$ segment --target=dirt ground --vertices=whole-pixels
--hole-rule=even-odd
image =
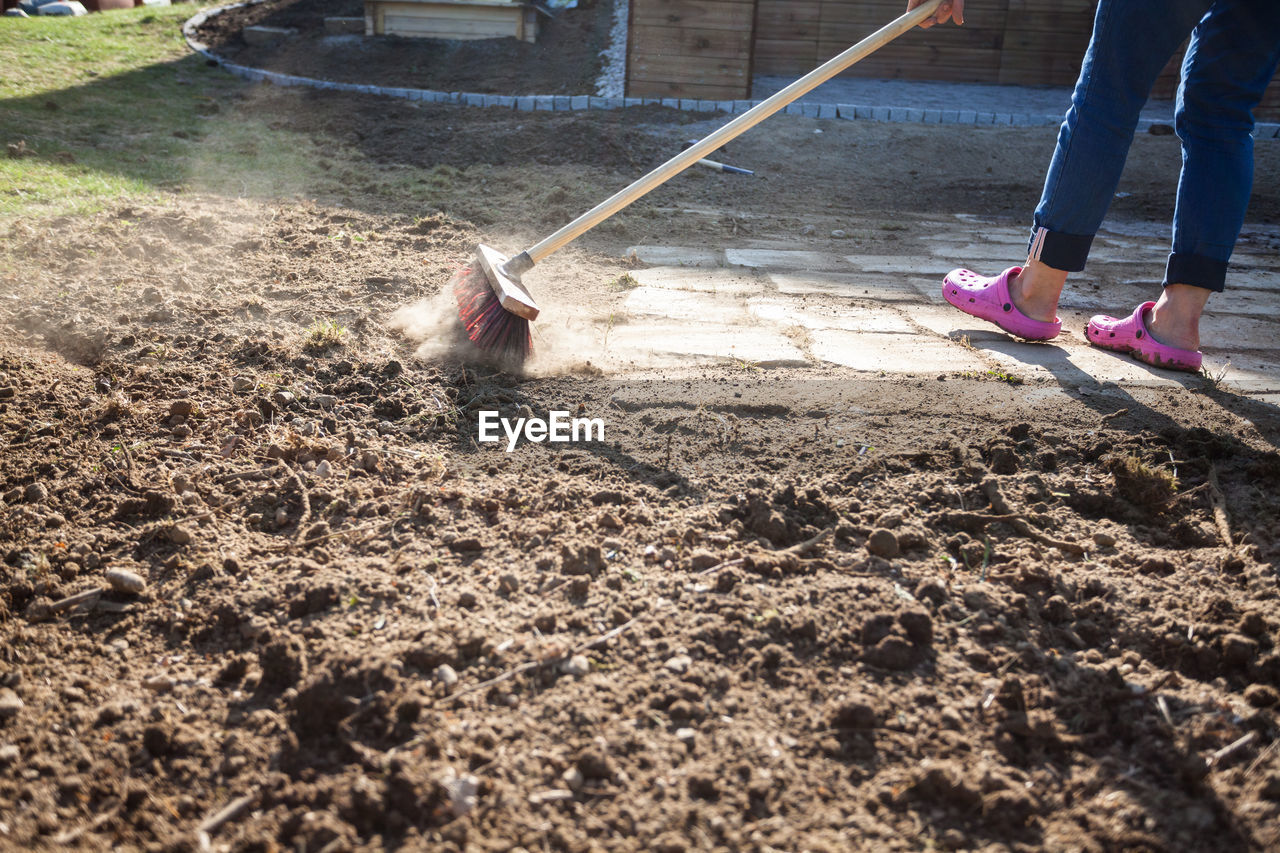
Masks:
[[[1006,382],[952,373],[884,378],[828,366],[766,370],[745,363],[635,375],[605,347],[630,244],[732,246],[754,241],[827,248],[832,228],[848,231],[840,250],[917,257],[933,236],[915,224],[966,212],[958,231],[1025,216],[1034,205],[1053,130],[925,127],[776,118],[728,149],[758,180],[689,172],[530,273],[531,287],[585,331],[575,346],[547,339],[521,376],[470,362],[465,350],[423,361],[392,317],[423,300],[448,314],[447,282],[481,240],[515,250],[610,193],[708,127],[666,110],[528,115],[265,88],[230,106],[308,134],[330,148],[345,194],[274,202],[186,196],[77,219],[7,224],[0,306],[0,848],[28,850],[358,850],[1265,850],[1280,847],[1280,757],[1277,753],[1280,422],[1275,407],[1206,380],[1175,389]],[[607,441],[580,445],[523,444],[512,453],[475,442],[479,409],[511,415],[566,410],[606,420]],[[1176,140],[1140,138],[1113,215],[1121,223],[1168,215],[1178,160]],[[1261,145],[1249,245],[1262,246],[1280,210],[1280,150]],[[421,168],[411,202],[384,188]],[[361,169],[338,155],[350,147],[370,159]]]
[[[213,17],[198,30],[201,41],[232,62],[287,74],[391,87],[513,95],[524,94],[593,95],[601,67],[600,53],[607,45],[613,7],[611,0],[588,0],[576,8],[557,11],[553,17],[540,16],[541,33],[534,44],[509,38],[465,41],[325,34],[324,17],[364,17],[364,6],[360,0],[269,0],[260,4],[229,10]],[[245,42],[240,31],[249,24],[297,29],[296,35],[276,45],[252,46]]]

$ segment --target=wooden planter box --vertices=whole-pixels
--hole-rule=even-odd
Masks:
[[[365,0],[365,34],[462,40],[501,38],[508,37],[535,43],[538,32],[537,12],[530,6],[508,0]]]

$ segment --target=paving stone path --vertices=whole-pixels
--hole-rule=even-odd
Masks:
[[[979,236],[932,242],[927,254],[879,255],[780,247],[775,243],[712,250],[671,246],[634,246],[627,255],[643,267],[631,273],[639,285],[626,298],[622,319],[611,340],[638,369],[731,360],[751,367],[836,366],[877,376],[930,378],[969,373],[1005,375],[1029,382],[1044,379],[1075,387],[1093,384],[1168,385],[1206,380],[1149,367],[1130,358],[1089,347],[1082,333],[1087,318],[1098,311],[1121,312],[1159,294],[1163,238],[1138,225],[1100,233],[1088,271],[1070,282],[1061,305],[1064,333],[1048,345],[1019,342],[987,323],[963,315],[942,301],[940,278],[957,265],[992,274],[1004,268],[1025,249],[1024,230],[962,216],[957,220],[920,223],[927,233]],[[1228,293],[1215,297],[1201,331],[1207,343],[1205,370],[1237,391],[1280,405],[1280,256],[1244,241],[1233,263]],[[1262,229],[1256,242],[1269,247],[1279,234]]]

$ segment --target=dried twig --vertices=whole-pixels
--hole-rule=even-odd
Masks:
[[[726,569],[743,564],[746,558],[735,558],[737,559],[727,560],[695,574],[694,577],[703,577],[709,575],[714,574]]]
[[[833,531],[832,528],[827,528],[816,535],[781,551],[778,553],[800,556],[811,550],[829,538]]]
[[[1210,768],[1217,766],[1247,747],[1257,739],[1257,731],[1252,731],[1210,755],[1206,762]]]
[[[541,660],[529,661],[506,671],[492,678],[451,694],[450,699],[455,700],[472,693],[486,689],[523,673],[562,663],[572,657],[617,637],[635,625],[642,617],[635,617],[627,622],[575,648],[562,656]]]
[[[49,605],[49,614],[55,615],[71,609],[79,605],[96,602],[103,592],[104,588],[92,588],[62,599]]]
[[[1129,411],[1126,407],[1102,416],[1100,420],[1104,423],[1128,414]]]
[[[211,836],[229,822],[239,817],[255,800],[257,794],[246,794],[230,802],[223,808],[206,819],[199,827],[197,831],[197,837],[201,851],[212,851]]]
[[[1224,543],[1229,549],[1233,544],[1230,530],[1229,519],[1226,508],[1225,498],[1220,488],[1216,465],[1210,465],[1208,479],[1209,495],[1213,510],[1214,519],[1218,532]]]
[[[948,526],[971,530],[982,529],[988,524],[1000,522],[1007,524],[1021,535],[1039,543],[1078,557],[1085,555],[1085,549],[1078,544],[1052,538],[1032,528],[1028,522],[1020,516],[1015,514],[990,515],[962,512],[943,512],[934,517]]]

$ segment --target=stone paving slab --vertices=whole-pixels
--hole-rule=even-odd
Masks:
[[[679,320],[702,321],[713,319],[717,322],[747,324],[751,322],[751,317],[745,305],[740,300],[724,298],[712,293],[689,290],[674,290],[658,287],[643,286],[630,292],[624,302],[624,311],[630,315],[647,315]]]
[[[624,255],[629,259],[656,266],[717,267],[724,265],[721,252],[695,248],[667,246],[639,246],[629,247]]]
[[[720,268],[712,269],[691,269],[687,267],[654,267],[649,269],[632,271],[629,275],[643,286],[669,291],[695,291],[711,293],[744,295],[762,293],[765,288],[764,280],[752,274],[737,270]]]
[[[815,305],[792,299],[752,299],[748,304],[748,311],[755,318],[784,327],[799,326],[810,330],[831,329],[854,331],[909,334],[915,329],[902,313],[886,306],[879,307],[857,306],[846,303],[834,305]]]
[[[1029,343],[1017,341],[1004,335],[994,339],[974,340],[973,346],[979,352],[993,359],[1000,369],[1024,379],[1049,378],[1066,385],[1085,385],[1103,382],[1136,382],[1175,385],[1183,374],[1151,367],[1124,355],[1104,351],[1084,344],[1063,346],[1055,343]]]
[[[1256,269],[1242,269],[1229,268],[1227,276],[1227,290],[1222,297],[1214,298],[1230,298],[1231,293],[1234,288],[1246,288],[1274,293],[1280,292],[1280,272]]]
[[[899,276],[870,273],[788,273],[770,272],[767,276],[779,293],[790,296],[826,296],[862,299],[873,299],[886,302],[919,302],[920,294],[910,281]]]
[[[848,271],[848,264],[838,255],[814,251],[753,248],[734,248],[725,250],[725,258],[729,264],[752,268],[767,268],[773,270],[835,271]]]
[[[811,333],[810,350],[815,358],[859,371],[898,374],[908,373],[926,375],[957,371],[983,371],[987,369],[987,363],[958,344],[915,334],[890,334],[841,330],[817,330]]]
[[[610,336],[608,351],[610,356],[631,358],[641,366],[675,365],[686,366],[696,363],[710,363],[720,361],[736,361],[763,368],[809,366],[810,362],[801,350],[780,332],[759,330],[746,335],[742,326],[727,326],[712,328],[670,324],[661,325],[637,324],[616,328]]]

